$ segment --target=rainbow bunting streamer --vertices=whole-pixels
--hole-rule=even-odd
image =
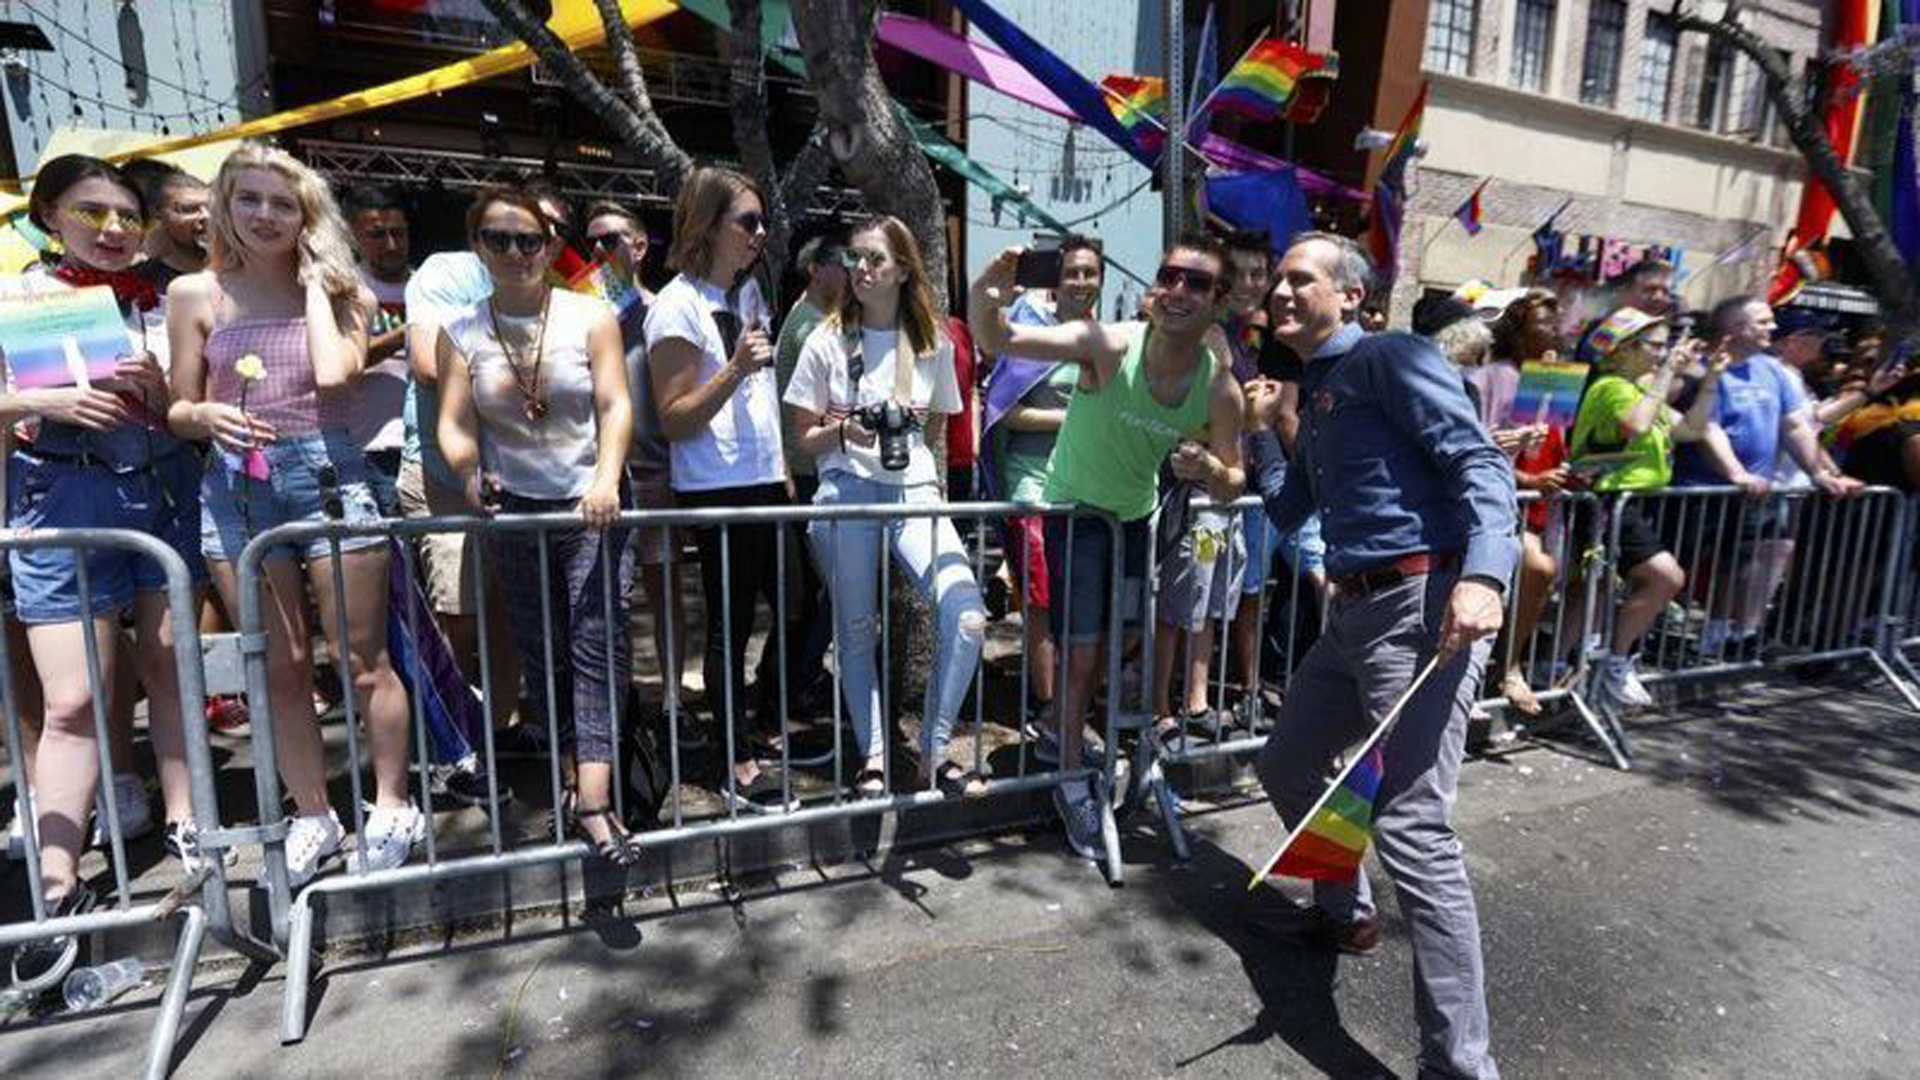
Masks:
[[[1146,154],[1157,155],[1165,144],[1166,112],[1165,82],[1162,77],[1121,74],[1109,74],[1101,79],[1099,84],[1106,97],[1106,103],[1116,119]]]
[[[1338,54],[1316,54],[1297,44],[1263,37],[1253,45],[1221,80],[1208,100],[1209,109],[1246,116],[1262,122],[1270,122],[1290,113],[1303,80],[1338,78]],[[1313,117],[1290,117],[1310,121]]]
[[[1265,871],[1264,877],[1289,877],[1322,881],[1347,882],[1356,879],[1370,840],[1375,801],[1381,781],[1383,766],[1381,750],[1377,744],[1350,767],[1341,781],[1311,814]]]

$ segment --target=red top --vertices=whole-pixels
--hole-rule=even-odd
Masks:
[[[949,467],[965,467],[975,464],[977,453],[976,419],[974,406],[976,359],[971,335],[966,323],[957,317],[948,316],[947,331],[953,346],[955,372],[963,408],[948,419],[946,442]]]
[[[1516,473],[1538,474],[1547,472],[1565,463],[1568,458],[1566,447],[1558,425],[1549,425],[1546,437],[1515,460],[1514,466]],[[1530,531],[1541,532],[1546,529],[1548,506],[1544,500],[1537,500],[1526,504],[1527,526]]]

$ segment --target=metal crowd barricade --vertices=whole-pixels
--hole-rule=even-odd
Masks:
[[[490,838],[485,851],[452,853],[438,845],[418,694],[413,697],[414,754],[427,830],[423,850],[401,867],[377,871],[346,871],[317,877],[296,893],[289,885],[284,824],[262,833],[266,845],[264,874],[271,927],[287,961],[281,1038],[295,1042],[306,1034],[316,897],[437,883],[584,858],[590,849],[562,832],[558,754],[551,763],[555,822],[552,835],[528,846],[509,846],[501,836],[495,748],[490,728],[480,749],[489,779]],[[1112,516],[1071,506],[999,503],[755,507],[625,512],[617,521],[620,528],[720,527],[722,565],[729,558],[732,530],[755,525],[777,525],[776,609],[767,647],[781,650],[777,667],[783,804],[792,801],[793,747],[785,655],[788,632],[786,574],[791,553],[787,525],[801,523],[945,518],[974,521],[973,568],[976,583],[984,578],[984,530],[999,519],[1014,516],[1063,517],[1071,530],[1097,519],[1109,527],[1114,551],[1106,671],[1109,688],[1120,685],[1122,534]],[[255,786],[263,818],[274,817],[282,804],[275,752],[263,601],[265,555],[276,546],[324,538],[335,546],[348,537],[376,535],[405,538],[448,532],[482,535],[534,531],[544,554],[550,535],[582,525],[572,513],[390,520],[372,524],[302,523],[279,526],[255,536],[238,560],[239,621],[255,750]],[[677,671],[667,675],[666,756],[672,781],[662,828],[634,832],[632,840],[643,851],[835,820],[902,812],[947,801],[939,791],[892,792],[894,725],[884,708],[887,793],[879,798],[853,798],[841,784],[845,752],[837,662],[834,667],[832,796],[793,810],[744,817],[730,799],[724,816],[700,820],[685,813]],[[991,778],[983,798],[1049,789],[1066,780],[1101,773],[1112,791],[1118,692],[1110,688],[1106,701],[1106,757],[1102,765],[1041,769],[1022,740],[1013,776]],[[342,661],[355,835],[348,842],[358,847],[363,829],[357,710]],[[490,574],[478,571],[482,693],[490,699],[486,589]],[[1106,806],[1106,875],[1117,885],[1123,873],[1111,808]],[[601,547],[603,592],[609,626],[619,615],[606,546]],[[985,657],[973,680],[974,730],[982,730]],[[624,819],[623,755],[616,749],[612,780],[616,812]],[[557,708],[547,708],[547,746],[561,746]],[[677,585],[678,544],[669,543],[663,573]],[[1020,660],[1022,698],[1027,697],[1027,641],[1023,633]],[[882,574],[878,615],[889,621],[887,576]],[[539,568],[515,567],[513,572],[538,572],[546,596],[549,567],[543,556]],[[984,742],[974,740],[974,769],[986,773]],[[886,695],[885,654],[891,627],[883,620],[881,684]],[[613,700],[614,745],[620,747],[619,702]],[[552,649],[552,612],[543,605],[543,620]],[[610,694],[627,688],[611,671]],[[400,544],[411,577],[413,555],[408,545]],[[706,618],[730,619],[729,604]],[[552,705],[554,690],[551,678],[543,691]],[[680,656],[668,630],[668,654]],[[711,701],[723,691],[708,687]]]
[[[1251,754],[1265,746],[1273,721],[1259,712],[1265,686],[1275,686],[1283,700],[1293,672],[1304,651],[1300,646],[1307,619],[1324,619],[1328,596],[1323,578],[1310,574],[1292,536],[1281,536],[1268,521],[1264,556],[1248,553],[1248,560],[1264,557],[1271,568],[1254,609],[1262,638],[1249,669],[1239,672],[1242,702],[1252,705],[1228,722],[1229,650],[1241,605],[1229,604],[1216,634],[1209,672],[1210,716],[1198,738],[1184,722],[1167,738],[1139,740],[1124,808],[1151,796],[1156,802],[1177,855],[1185,858],[1187,845],[1179,817],[1179,796],[1167,781],[1164,769]],[[1489,663],[1479,707],[1509,709],[1508,699],[1496,693],[1496,671],[1518,666],[1531,683],[1545,681],[1534,695],[1542,705],[1564,704],[1575,714],[1619,767],[1628,768],[1624,737],[1613,719],[1592,708],[1584,698],[1587,659],[1584,643],[1596,620],[1604,566],[1598,534],[1582,537],[1573,526],[1575,514],[1596,514],[1601,500],[1586,492],[1522,492],[1516,534],[1528,532],[1528,509],[1545,506],[1548,515],[1539,541],[1558,566],[1537,623],[1524,640],[1510,632],[1501,635],[1500,654]],[[1258,497],[1245,496],[1231,504],[1224,558],[1238,551],[1244,511],[1262,509]],[[1149,576],[1149,608],[1156,606],[1165,582],[1160,570],[1171,545],[1157,545]],[[1153,701],[1144,711],[1123,713],[1122,727],[1153,728],[1165,702]],[[1518,573],[1507,594],[1506,626],[1516,627],[1522,599]],[[1153,657],[1152,638],[1167,631],[1170,623],[1149,616],[1144,663]],[[1270,630],[1280,629],[1284,639],[1272,646],[1279,658],[1279,671],[1266,670]],[[1191,671],[1192,635],[1184,633],[1185,643],[1176,660],[1178,672]],[[1190,502],[1190,511],[1217,509],[1201,497]],[[1184,676],[1171,681],[1185,693]],[[1237,575],[1228,574],[1228,585],[1238,586]],[[1318,605],[1302,603],[1312,596]]]
[[[201,945],[208,931],[243,955],[262,962],[274,958],[271,950],[234,929],[221,853],[237,839],[220,828],[204,709],[204,688],[198,632],[197,594],[185,564],[166,544],[148,534],[118,529],[10,530],[0,534],[0,557],[15,550],[71,549],[76,553],[104,549],[130,550],[155,561],[165,573],[193,813],[203,855],[203,868],[155,900],[136,901],[129,875],[125,835],[110,785],[114,772],[109,754],[108,715],[110,688],[103,687],[99,644],[94,634],[85,634],[85,678],[91,694],[94,734],[101,774],[94,810],[105,829],[115,898],[111,908],[59,919],[49,919],[43,899],[37,811],[27,778],[19,694],[8,635],[0,631],[0,693],[3,697],[17,810],[23,827],[32,920],[0,926],[0,950],[67,935],[92,935],[147,925],[178,915],[181,926],[150,1039],[144,1075],[153,1079],[167,1075]],[[78,603],[81,611],[91,610],[93,590],[85,558],[77,560]]]
[[[1756,498],[1733,486],[1715,486],[1621,493],[1611,505],[1608,553],[1617,564],[1624,510],[1637,505],[1655,537],[1688,576],[1681,592],[1641,640],[1638,649],[1641,682],[1649,685],[1737,675],[1777,667],[1850,660],[1864,661],[1887,679],[1915,711],[1920,711],[1920,693],[1900,679],[1881,651],[1898,611],[1901,567],[1914,537],[1911,507],[1897,491],[1875,487],[1843,499],[1804,489],[1778,490]],[[1616,591],[1607,604],[1600,648],[1610,647],[1625,586],[1622,575],[1613,574]],[[1709,620],[1752,627],[1752,633],[1724,643],[1704,641]],[[1593,699],[1610,718],[1621,709],[1595,682]]]
[[[1904,677],[1909,690],[1920,689],[1920,669],[1906,656],[1909,650],[1920,649],[1920,555],[1915,549],[1920,543],[1920,496],[1908,496],[1906,501],[1894,547],[1893,570],[1896,593],[1895,606],[1885,626],[1880,645],[1881,652]]]

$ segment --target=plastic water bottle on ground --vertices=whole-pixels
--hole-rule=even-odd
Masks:
[[[68,975],[63,984],[63,994],[68,1010],[72,1012],[82,1012],[100,1008],[144,982],[145,966],[141,959],[127,958],[106,964],[75,970]]]

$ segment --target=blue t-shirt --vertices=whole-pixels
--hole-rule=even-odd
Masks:
[[[1750,474],[1772,478],[1780,451],[1780,430],[1785,417],[1808,406],[1804,391],[1778,359],[1768,354],[1757,354],[1729,367],[1719,380],[1713,419],[1726,433],[1735,456]],[[1677,453],[1674,484],[1686,486],[1721,485],[1730,481],[1713,466],[1705,453],[1692,445],[1683,445]]]
[[[490,276],[476,254],[469,252],[447,252],[430,255],[410,277],[405,292],[406,311],[409,322],[445,327],[493,292]],[[439,451],[437,439],[438,388],[424,386],[409,374],[408,389],[403,411],[404,429],[403,460],[419,461],[428,477],[445,488],[459,489],[459,481]]]

